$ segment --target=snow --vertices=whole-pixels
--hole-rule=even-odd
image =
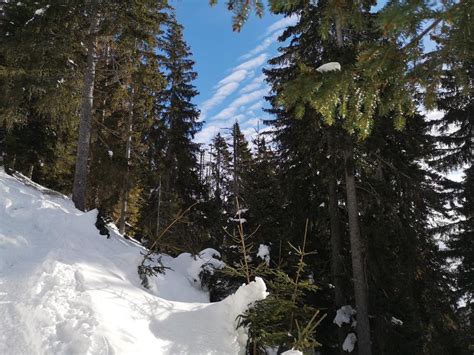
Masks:
[[[349,305],[344,305],[337,310],[336,315],[333,321],[333,323],[337,324],[340,328],[344,323],[351,324],[351,319],[356,313],[356,311]]]
[[[35,16],[40,16],[44,14],[49,7],[49,5],[48,5],[43,8],[40,8],[36,10],[35,9],[34,16],[26,22],[25,21],[25,25],[29,24],[30,22],[34,20]],[[20,4],[22,3],[17,3],[17,7]]]
[[[341,66],[339,62],[328,62],[318,67],[316,70],[321,73],[333,71],[339,71],[341,70]]]
[[[391,318],[391,323],[395,325],[401,326],[403,325],[403,321],[393,316]]]
[[[357,337],[355,333],[349,333],[346,337],[343,343],[342,347],[343,351],[351,352],[354,350],[356,342],[357,342]]]
[[[112,150],[108,150],[108,154],[110,158],[112,158],[114,153],[113,152]]]
[[[39,16],[44,14],[45,12],[49,7],[49,5],[48,5],[44,8],[42,8],[35,10],[34,14]]]
[[[229,218],[229,221],[232,222],[236,222],[240,224],[243,224],[247,222],[248,221],[244,218]]]
[[[241,208],[243,209],[239,209],[236,214],[236,216],[240,216],[240,215],[245,213],[249,211],[248,210],[247,208]]]
[[[302,355],[304,354],[300,351],[296,350],[289,350],[284,352],[283,351],[282,355]]]
[[[198,274],[202,266],[208,263],[221,265],[217,252],[207,249],[195,257],[186,253],[175,258],[162,254],[162,263],[171,269],[149,280],[151,289],[143,289],[136,271],[145,250],[138,242],[124,239],[112,228],[110,240],[100,235],[94,226],[97,211],[85,213],[76,210],[70,200],[60,194],[30,182],[27,178],[10,176],[0,171],[0,354],[147,354],[151,352],[158,354],[243,354],[248,332],[242,328],[236,329],[236,317],[256,301],[265,298],[267,294],[264,282],[260,279],[239,288],[236,293],[218,303],[209,303],[209,295],[200,289]]]
[[[259,247],[258,251],[257,256],[258,257],[266,262],[267,265],[269,265],[270,259],[270,251],[269,246],[262,244],[260,244]]]

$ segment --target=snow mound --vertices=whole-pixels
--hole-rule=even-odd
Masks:
[[[349,305],[344,305],[338,309],[335,317],[333,321],[333,323],[338,325],[340,327],[345,323],[350,324],[353,317],[356,313],[356,311]]]
[[[349,333],[346,337],[343,343],[342,347],[343,351],[351,352],[354,350],[356,342],[357,342],[357,337],[355,333]]]
[[[341,66],[339,62],[328,62],[330,63],[326,63],[318,67],[316,70],[317,71],[321,73],[333,71],[339,71],[341,70]]]
[[[220,302],[211,304],[207,293],[200,289],[198,273],[202,265],[210,263],[219,267],[218,253],[208,248],[196,257],[183,253],[175,259],[163,254],[162,263],[171,269],[164,274],[150,280],[151,290],[141,288],[137,270],[145,248],[132,240],[126,240],[112,230],[110,240],[100,235],[95,227],[96,211],[85,213],[76,210],[68,198],[31,183],[25,178],[17,179],[0,171],[0,354],[100,354],[243,354],[247,336],[245,329],[236,329],[236,318],[251,304],[266,297],[265,283],[260,279],[239,288],[237,292]]]

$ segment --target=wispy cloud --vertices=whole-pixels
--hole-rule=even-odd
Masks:
[[[269,26],[266,32],[266,35],[270,35],[272,33],[278,30],[284,29],[289,26],[292,26],[296,24],[300,16],[296,15],[292,15],[292,16],[285,17]]]
[[[266,60],[268,55],[265,53],[263,53],[258,56],[247,61],[239,65],[235,68],[235,71],[240,70],[249,70],[257,68],[264,64]]]
[[[233,68],[230,74],[221,80],[219,82],[216,86],[216,90],[212,96],[212,97],[202,103],[200,108],[201,110],[201,121],[206,118],[209,111],[221,103],[238,88],[243,81],[254,76],[255,74],[254,68],[255,69],[263,65],[267,58],[267,53],[262,53],[262,54],[254,58],[248,60]]]
[[[240,70],[235,69],[232,73],[224,78],[225,79],[220,80],[216,87],[218,87],[231,83],[237,82],[238,83],[242,81],[248,77],[249,75],[249,71],[244,69],[240,69]]]
[[[263,106],[263,100],[261,100],[259,101],[247,108],[247,112],[249,113],[253,113],[256,110],[260,110]]]
[[[213,118],[217,120],[225,119],[229,119],[236,113],[238,109],[247,104],[255,101],[261,99],[269,91],[265,88],[248,93],[241,96],[236,99],[227,107],[221,111],[215,116]]]
[[[265,80],[265,76],[266,75],[262,74],[261,75],[253,79],[250,83],[245,86],[238,92],[241,93],[241,94],[250,92],[255,90],[259,88],[264,84]]]
[[[278,37],[282,34],[283,30],[279,30],[267,37],[257,46],[247,53],[240,57],[240,59],[247,59],[252,57],[268,49],[271,45],[277,41]]]
[[[201,109],[202,113],[201,116],[206,115],[208,111],[214,107],[219,104],[239,87],[239,82],[230,82],[226,84],[218,88],[218,89],[211,98],[207,100],[201,105]]]
[[[236,120],[240,122],[249,134],[256,128],[261,118],[256,118],[262,114],[261,109],[264,103],[263,97],[269,93],[264,74],[257,75],[268,59],[270,50],[286,27],[294,25],[298,20],[298,16],[294,15],[277,21],[267,28],[261,41],[258,45],[240,57],[239,61],[243,61],[230,70],[228,74],[215,85],[212,96],[201,104],[201,119],[210,118],[204,128],[196,136],[196,142],[209,142],[216,133],[223,128],[228,128]],[[228,104],[228,99],[234,99]],[[236,92],[241,96],[236,97]],[[228,106],[222,106],[224,102]],[[220,109],[214,114],[216,109]]]

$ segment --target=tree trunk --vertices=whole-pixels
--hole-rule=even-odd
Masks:
[[[95,74],[97,58],[96,53],[96,45],[98,24],[99,20],[98,15],[98,0],[92,0],[91,3],[90,25],[87,43],[87,64],[84,75],[84,80],[80,117],[79,136],[78,141],[72,199],[76,207],[82,211],[86,211],[86,189],[88,170],[88,162],[90,146],[91,130]]]
[[[347,204],[349,228],[352,262],[352,266],[354,289],[357,313],[357,324],[358,348],[360,355],[371,355],[370,326],[368,312],[368,296],[367,281],[364,262],[364,248],[360,233],[357,198],[356,185],[354,171],[353,146],[351,137],[347,136],[344,148],[344,160]]]
[[[122,192],[122,197],[121,202],[122,202],[120,218],[119,230],[121,234],[125,233],[126,222],[127,218],[129,197],[130,187],[130,168],[131,148],[133,128],[133,116],[134,108],[133,101],[134,91],[132,87],[129,105],[128,126],[128,132],[126,144],[126,154],[125,156],[127,165],[124,180],[124,184]]]
[[[371,341],[370,326],[368,314],[368,294],[367,281],[364,264],[363,244],[361,239],[359,222],[356,186],[354,172],[353,145],[351,137],[346,135],[346,139],[344,146],[344,164],[346,188],[346,193],[348,216],[351,252],[353,280],[357,314],[357,333],[358,351],[359,355],[371,355]],[[343,48],[343,35],[340,18],[337,15],[335,20],[336,38],[338,48]]]
[[[328,149],[330,156],[330,174],[328,184],[329,204],[328,208],[330,220],[331,237],[330,241],[331,245],[331,270],[334,287],[335,305],[337,309],[345,305],[343,273],[343,266],[341,240],[342,240],[341,223],[338,205],[337,186],[336,157],[336,152],[334,130],[330,129],[328,133]],[[345,339],[345,332],[343,328],[339,327],[338,329],[339,351],[343,354],[342,345]]]
[[[161,181],[161,176],[160,174],[159,181],[158,193],[157,210],[156,228],[156,232],[155,234],[157,238],[158,238],[160,230],[160,217],[161,199],[161,188],[162,190]]]
[[[238,209],[238,205],[239,191],[239,185],[238,178],[239,180],[238,164],[238,160],[237,131],[237,122],[236,122],[233,127],[233,133],[232,131],[233,139],[233,185],[235,213],[237,213]]]
[[[31,164],[29,168],[28,175],[28,177],[31,181],[33,176],[34,170],[34,164]]]

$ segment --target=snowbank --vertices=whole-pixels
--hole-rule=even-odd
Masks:
[[[250,304],[266,296],[265,284],[259,279],[246,286],[242,286],[235,294],[218,303],[208,303],[208,294],[200,289],[197,275],[201,266],[208,262],[218,265],[212,250],[205,250],[197,259],[186,253],[174,258],[163,255],[163,264],[173,269],[150,280],[151,290],[142,289],[136,270],[144,250],[137,242],[125,240],[113,231],[109,240],[100,235],[94,226],[97,212],[83,213],[75,209],[69,199],[45,189],[22,182],[0,171],[0,354],[160,354],[241,354],[247,337],[244,329],[235,330],[236,319]]]

